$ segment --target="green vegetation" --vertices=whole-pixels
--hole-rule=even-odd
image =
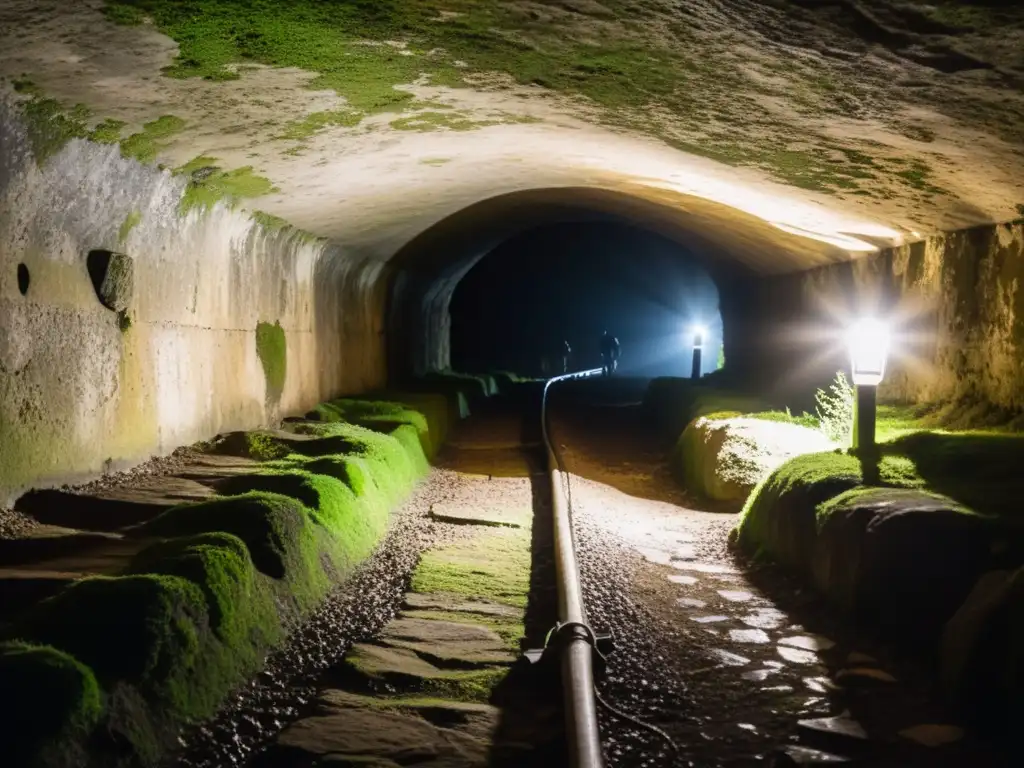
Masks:
[[[184,215],[196,208],[205,212],[222,200],[234,200],[259,197],[279,191],[267,178],[255,174],[251,165],[225,172],[212,164],[217,160],[207,156],[198,156],[174,171],[175,175],[188,175],[189,179],[185,192],[179,205],[179,211]]]
[[[289,122],[277,139],[302,141],[329,127],[339,126],[346,127],[352,127],[360,123],[363,117],[360,113],[348,110],[314,112],[301,119]]]
[[[834,379],[828,390],[818,389],[815,396],[818,418],[822,432],[832,441],[844,447],[849,446],[852,436],[855,395],[853,387],[849,384],[843,371],[837,371]]]
[[[761,167],[782,181],[810,190],[875,194],[873,180],[883,176],[914,189],[931,190],[924,166],[896,168],[900,175],[861,152],[845,158],[830,136],[803,133],[810,147],[793,148],[793,126],[781,115],[766,113],[758,98],[785,96],[809,115],[859,116],[862,102],[882,98],[860,87],[854,76],[804,63],[759,78],[721,49],[694,56],[690,30],[685,24],[670,24],[658,34],[649,33],[627,0],[607,0],[598,8],[552,9],[559,21],[525,11],[519,4],[496,1],[439,0],[326,3],[308,0],[267,5],[234,0],[108,0],[108,14],[121,23],[136,23],[144,13],[180,46],[179,57],[164,73],[173,78],[237,79],[239,66],[251,63],[297,67],[318,73],[308,87],[333,90],[347,100],[347,109],[309,116],[288,126],[283,137],[301,140],[329,125],[350,125],[373,113],[443,108],[448,105],[417,102],[412,93],[398,88],[425,76],[431,85],[461,87],[492,73],[505,73],[521,84],[542,86],[573,99],[581,97],[598,109],[598,119],[610,125],[654,135],[680,149],[729,164]],[[506,120],[498,118],[479,121],[432,111],[398,118],[392,125],[399,130],[467,130]]]
[[[184,120],[173,115],[165,115],[145,124],[142,131],[131,135],[120,142],[122,154],[126,157],[135,159],[144,164],[152,163],[167,144],[164,140],[182,131],[186,124]]]
[[[417,593],[470,598],[525,609],[530,585],[530,532],[529,517],[525,516],[518,521],[523,527],[488,531],[443,548],[425,553],[413,575],[410,590]],[[487,701],[509,670],[503,667],[486,667],[478,670],[452,673],[426,681],[423,690],[426,694],[467,701]],[[405,612],[411,617],[481,625],[493,630],[501,637],[509,650],[517,652],[525,630],[521,613],[491,615],[459,610],[424,610]]]
[[[285,331],[278,322],[273,323],[259,322],[256,327],[255,338],[257,353],[263,367],[266,383],[266,394],[268,402],[276,404],[280,399],[284,388],[287,371],[287,348]]]
[[[86,138],[97,143],[108,144],[113,144],[120,143],[121,137],[121,131],[126,124],[122,121],[111,119],[104,119],[91,130]]]
[[[92,671],[68,654],[54,648],[15,641],[0,643],[0,687],[8,704],[0,724],[0,738],[3,742],[5,759],[13,765],[33,768],[74,762],[76,755],[65,746],[84,737],[98,722],[103,712],[100,690]]]
[[[818,505],[844,492],[860,486],[863,481],[862,463],[856,458],[841,452],[804,454],[791,459],[762,480],[748,498],[733,534],[733,541],[743,549],[754,554],[766,556],[796,571],[807,572],[816,533],[816,513]],[[884,456],[879,465],[879,485],[901,488],[920,487],[921,481],[905,461]]]
[[[482,535],[440,550],[426,552],[413,576],[411,587],[413,592],[455,594],[484,599],[519,607],[525,607],[529,584],[529,562],[528,529],[505,529],[500,534]]]
[[[451,162],[452,158],[445,158],[440,157],[436,158],[424,158],[420,160],[420,164],[432,166],[437,167],[444,165]]]
[[[124,244],[132,230],[141,223],[142,219],[141,211],[136,210],[132,210],[126,217],[119,228],[118,233],[118,240],[119,244]]]
[[[473,119],[469,113],[458,111],[449,112],[427,111],[422,111],[389,122],[390,127],[396,130],[413,131],[432,131],[442,129],[457,131],[468,131],[501,124],[525,124],[539,122],[541,120],[529,116],[503,115],[481,120]]]
[[[88,134],[87,121],[90,115],[89,111],[84,105],[79,104],[67,110],[55,99],[44,97],[41,90],[29,80],[14,80],[13,86],[15,91],[30,97],[22,106],[34,157],[38,165],[42,166],[48,159],[56,154],[70,141],[75,138],[86,138]]]
[[[296,423],[295,434],[280,432],[235,433],[214,448],[246,455],[261,454],[275,457],[250,473],[221,479],[214,499],[172,508],[136,528],[131,534],[156,541],[137,554],[121,575],[80,579],[18,619],[6,634],[19,641],[0,645],[0,684],[19,699],[19,714],[0,723],[0,731],[20,765],[65,764],[52,757],[79,754],[96,726],[115,734],[121,760],[128,750],[133,764],[154,765],[173,744],[180,724],[210,716],[226,693],[258,670],[268,650],[281,641],[290,622],[314,608],[334,583],[367,556],[385,532],[390,511],[429,468],[421,442],[437,447],[434,431],[447,429],[447,402],[443,396],[411,393],[405,401],[340,400],[335,410],[376,422],[376,431],[343,421]],[[479,675],[459,672],[443,685],[477,697],[487,682]],[[105,761],[109,747],[89,741],[90,759]],[[413,402],[427,403],[429,413],[416,413]]]

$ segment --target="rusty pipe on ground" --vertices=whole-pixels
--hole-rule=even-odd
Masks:
[[[551,378],[545,383],[541,407],[542,433],[547,453],[548,468],[552,491],[554,523],[554,540],[559,608],[559,625],[567,629],[560,639],[562,684],[565,710],[567,744],[572,768],[602,768],[603,762],[598,727],[593,672],[594,634],[588,631],[572,532],[571,501],[566,492],[567,478],[561,467],[556,449],[548,429],[547,407],[549,388],[555,383],[601,375],[601,368]]]

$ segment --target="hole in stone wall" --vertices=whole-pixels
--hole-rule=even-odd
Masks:
[[[91,250],[87,256],[87,269],[91,280],[97,295],[102,300],[102,292],[103,284],[113,253],[108,250]]]
[[[107,250],[97,249],[87,253],[86,266],[97,297],[103,305],[114,312],[124,314],[129,308],[134,288],[134,262],[128,255]]]
[[[17,267],[17,275],[18,289],[23,296],[26,295],[29,288],[30,280],[30,275],[27,266],[23,263],[19,263]]]

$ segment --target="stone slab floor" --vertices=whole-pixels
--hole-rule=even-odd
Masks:
[[[890,656],[885,646],[841,623],[810,594],[766,567],[755,569],[734,560],[725,543],[736,514],[701,511],[672,480],[663,459],[665,451],[643,427],[637,409],[596,402],[582,403],[578,399],[557,404],[554,434],[570,470],[576,535],[590,620],[595,629],[612,631],[618,642],[599,687],[607,702],[663,729],[679,748],[673,756],[662,738],[602,711],[602,735],[611,766],[754,766],[846,763],[870,767],[1013,765],[960,729],[930,694],[928,677],[918,668]]]
[[[286,728],[256,764],[281,768],[316,766],[425,766],[447,768],[493,765],[564,765],[557,679],[519,659],[521,646],[541,642],[553,618],[550,590],[544,588],[550,560],[542,534],[543,522],[534,530],[533,516],[550,514],[542,466],[518,410],[477,415],[460,427],[438,460],[442,468],[459,476],[448,492],[421,511],[438,525],[459,527],[461,535],[438,538],[442,543],[424,553],[413,574],[399,613],[374,639],[355,644],[341,661],[322,677],[315,700],[303,717]]]

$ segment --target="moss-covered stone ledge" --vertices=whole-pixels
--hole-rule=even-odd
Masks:
[[[768,412],[742,415],[733,411],[699,417],[690,422],[678,440],[670,462],[674,473],[688,490],[702,497],[718,501],[744,501],[756,484],[775,468],[797,455],[826,451],[836,447],[822,432],[786,417],[785,413]]]
[[[282,429],[225,435],[206,447],[208,451],[257,459],[249,468],[212,479],[217,495],[206,501],[174,507],[126,532],[147,543],[119,575],[82,578],[33,608],[6,631],[0,649],[0,687],[18,712],[0,721],[7,765],[55,768],[78,766],[155,765],[172,749],[180,726],[211,716],[227,693],[259,670],[267,653],[359,563],[370,554],[387,529],[389,513],[429,470],[429,460],[445,436],[450,420],[449,401],[444,395],[390,392],[390,401],[352,398],[321,405],[312,413],[324,420],[288,420]]]
[[[1024,483],[1018,468],[1024,444],[1023,435],[984,433],[946,433],[919,431],[881,444],[878,456],[869,463],[841,451],[798,456],[773,471],[751,494],[729,541],[750,556],[771,560],[811,584],[840,611],[865,626],[873,626],[892,643],[938,663],[949,698],[970,713],[988,701],[1024,698],[1024,677],[1015,672],[1020,661],[1018,616],[1021,602],[1016,573],[1024,564],[1024,539],[1019,508],[1006,502],[1010,497],[1019,499]],[[865,483],[866,468],[876,479]]]

